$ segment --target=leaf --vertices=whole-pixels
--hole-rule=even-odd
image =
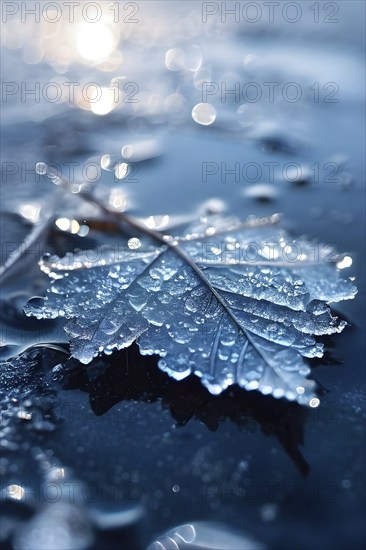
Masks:
[[[178,381],[195,373],[212,394],[218,394],[233,384],[273,396],[315,406],[320,402],[314,397],[315,382],[306,378],[311,371],[303,358],[322,357],[323,347],[314,336],[340,332],[346,324],[332,315],[327,303],[353,298],[357,291],[349,279],[341,279],[329,247],[304,240],[293,241],[282,228],[265,225],[260,221],[243,223],[213,217],[192,225],[181,238],[161,236],[159,247],[133,251],[124,247],[106,248],[42,260],[40,265],[53,281],[44,299],[30,300],[25,309],[26,314],[42,318],[65,317],[68,321],[65,326],[71,345],[72,355],[86,365],[99,353],[128,347],[136,340],[142,354],[156,354],[160,356],[159,367]]]

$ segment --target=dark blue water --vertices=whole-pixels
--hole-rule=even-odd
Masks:
[[[3,82],[47,82],[56,77],[108,86],[113,77],[123,75],[139,85],[138,108],[126,104],[101,117],[74,104],[21,101],[19,94],[4,102],[2,136],[2,261],[29,233],[33,216],[46,217],[57,188],[33,172],[35,162],[57,163],[64,175],[72,161],[77,179],[86,163],[99,162],[103,154],[118,154],[123,145],[149,139],[159,146],[160,156],[131,164],[133,169],[124,182],[114,180],[112,172],[103,171],[94,192],[105,201],[121,196],[129,213],[137,217],[169,215],[169,225],[194,218],[211,207],[242,218],[283,213],[283,225],[295,236],[307,235],[350,255],[353,262],[346,274],[355,276],[359,292],[354,300],[338,304],[336,310],[349,324],[343,333],[326,340],[325,360],[313,362],[313,375],[321,387],[321,406],[313,411],[234,388],[216,398],[207,393],[196,378],[177,383],[158,370],[155,359],[140,356],[136,347],[94,361],[90,368],[73,363],[54,380],[49,370],[67,358],[63,350],[38,347],[14,364],[2,367],[3,452],[0,464],[2,494],[5,502],[1,536],[6,548],[37,548],[36,530],[59,524],[64,510],[52,517],[52,506],[67,504],[69,514],[80,514],[76,529],[66,519],[61,548],[144,548],[159,534],[178,524],[220,520],[227,530],[239,529],[271,549],[360,549],[364,542],[365,373],[364,368],[365,293],[364,270],[365,205],[364,126],[361,3],[337,2],[339,10],[337,25],[314,24],[304,1],[304,17],[293,27],[280,19],[273,24],[223,24],[216,20],[202,27],[200,3],[140,3],[140,26],[126,28],[117,48],[123,58],[104,71],[73,48],[63,69],[49,59],[60,38],[39,34],[32,40],[28,24],[10,26],[3,48]],[[93,220],[86,238],[63,233],[53,224],[4,282],[2,293],[2,345],[17,344],[14,353],[39,342],[66,342],[59,323],[26,319],[21,308],[33,295],[43,295],[47,282],[36,266],[39,255],[48,250],[64,251],[120,240],[111,222],[64,193],[56,202],[56,217]],[[212,81],[229,83],[266,82],[297,82],[306,97],[295,104],[278,97],[274,103],[262,99],[255,103],[212,97],[217,116],[212,126],[197,125],[191,118],[192,107],[200,102],[200,92],[191,84],[198,71],[168,71],[163,62],[169,48],[184,47],[197,43]],[[336,103],[316,102],[309,86],[319,81],[321,95],[327,82],[337,83]],[[45,50],[38,63],[27,64],[24,51],[36,42]],[[292,184],[283,175],[290,163],[303,169],[304,178]],[[114,527],[100,527],[108,514],[123,510],[132,514],[114,519]],[[12,32],[22,35],[26,45],[10,49]],[[179,93],[169,102],[177,102],[176,112],[167,107],[166,97]],[[243,66],[243,57],[254,54],[249,66]],[[58,47],[68,53],[68,38]],[[66,23],[63,32],[73,32],[74,27]],[[195,64],[194,54],[189,50],[188,61]]]

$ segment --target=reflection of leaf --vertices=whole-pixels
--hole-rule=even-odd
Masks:
[[[332,316],[326,302],[335,302],[354,297],[356,290],[348,280],[341,279],[337,269],[329,261],[330,249],[304,240],[293,242],[282,229],[257,225],[252,227],[215,218],[190,227],[182,238],[161,240],[161,246],[147,250],[101,249],[42,261],[41,266],[53,280],[46,299],[26,305],[26,313],[41,318],[67,317],[66,327],[73,356],[87,365],[99,352],[111,353],[113,349],[129,347],[136,339],[142,354],[158,354],[161,358],[158,366],[179,381],[194,372],[212,394],[218,394],[232,384],[307,404],[313,396],[315,383],[305,377],[311,372],[302,357],[322,357],[322,345],[316,342],[314,336],[340,332],[346,324]]]
[[[78,389],[88,393],[92,410],[98,416],[103,415],[120,402],[136,401],[148,403],[160,402],[163,408],[169,410],[177,426],[182,426],[196,419],[203,423],[210,431],[216,431],[224,421],[231,421],[241,429],[252,431],[253,423],[257,423],[265,435],[276,437],[304,476],[309,472],[309,466],[302,455],[299,447],[304,444],[304,425],[307,413],[306,409],[296,404],[264,397],[257,392],[244,393],[238,387],[234,387],[218,396],[213,396],[206,392],[195,376],[190,376],[178,383],[156,368],[156,360],[154,356],[141,356],[138,351],[138,346],[134,344],[122,352],[116,353],[106,361],[103,357],[95,358],[87,367],[72,359],[58,366],[56,374],[64,389]],[[123,422],[129,420],[123,414]]]

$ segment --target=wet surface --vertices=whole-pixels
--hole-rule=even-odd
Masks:
[[[271,549],[362,549],[364,540],[365,373],[364,193],[365,183],[362,60],[362,9],[357,2],[345,10],[341,1],[338,26],[312,25],[309,15],[297,25],[226,26],[216,21],[200,30],[200,6],[179,7],[171,1],[153,8],[141,1],[141,24],[120,39],[124,60],[107,72],[76,52],[63,71],[45,55],[37,64],[26,64],[23,48],[9,49],[10,31],[2,48],[4,81],[49,82],[54,76],[109,86],[111,79],[122,74],[139,85],[138,106],[124,105],[101,117],[79,105],[23,102],[16,96],[5,102],[2,137],[2,261],[28,235],[34,221],[46,219],[54,208],[56,219],[74,220],[90,227],[85,237],[52,222],[3,284],[1,299],[3,356],[9,361],[1,365],[2,444],[1,489],[5,503],[0,535],[5,548],[42,548],[75,548],[143,548],[174,526],[202,521],[219,522]],[[75,197],[68,196],[34,172],[36,162],[56,163],[67,177],[70,162],[75,162],[75,180],[79,181],[86,163],[99,163],[107,153],[120,163],[129,161],[123,146],[149,141],[130,164],[128,176],[115,181],[113,171],[102,169],[94,193],[110,205],[167,227],[195,217],[210,209],[245,217],[283,213],[283,226],[297,237],[303,235],[331,244],[336,252],[348,252],[353,264],[344,271],[355,277],[359,292],[355,300],[338,304],[336,310],[349,324],[342,334],[324,340],[327,352],[322,360],[312,360],[313,376],[320,384],[321,407],[313,410],[233,388],[218,397],[211,396],[194,377],[178,383],[157,369],[155,357],[140,357],[136,346],[83,366],[75,362],[66,366],[65,348],[34,347],[19,359],[10,359],[37,342],[66,342],[61,325],[55,321],[38,321],[25,317],[21,309],[31,296],[42,296],[48,282],[36,265],[43,251],[63,253],[76,247],[86,249],[138,235],[118,236],[113,222]],[[295,81],[307,92],[307,100],[296,102],[238,102],[211,97],[217,118],[207,127],[213,112],[191,111],[203,98],[193,83],[211,77],[215,83]],[[314,102],[310,84],[338,83],[338,103]],[[61,547],[41,529],[56,524],[64,538]],[[187,42],[198,45],[204,62],[197,69],[197,49],[166,55],[173,48],[187,48]],[[55,43],[40,34],[45,53]],[[293,175],[294,168],[302,167],[301,175]],[[147,28],[157,29],[153,40]]]

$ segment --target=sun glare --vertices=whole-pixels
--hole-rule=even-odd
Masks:
[[[103,23],[97,23],[93,24],[87,23],[81,23],[78,29],[77,38],[77,49],[82,58],[88,61],[96,61],[94,62],[102,61],[112,53],[115,47],[115,38],[111,30]]]

